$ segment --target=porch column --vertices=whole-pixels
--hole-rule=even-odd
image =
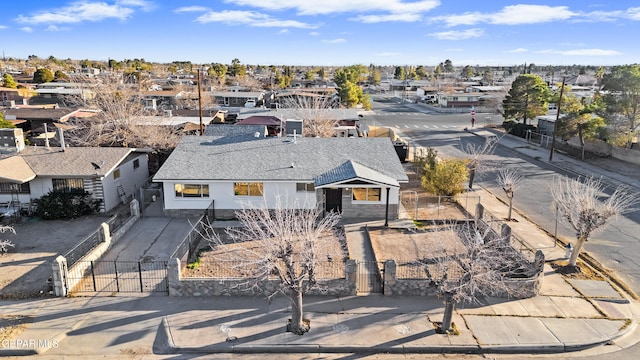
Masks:
[[[390,189],[388,186],[386,189],[386,198],[385,217],[385,221],[384,226],[387,227],[388,227],[388,219],[389,207],[389,203]]]

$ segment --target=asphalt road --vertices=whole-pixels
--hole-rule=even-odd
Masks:
[[[392,101],[373,102],[376,114],[365,116],[364,120],[369,124],[393,127],[415,144],[435,148],[442,157],[464,157],[463,147],[468,143],[478,143],[483,140],[463,130],[471,125],[470,114],[435,114],[422,112],[421,107],[410,104],[403,104]],[[499,145],[490,159],[499,166],[517,167],[526,179],[514,198],[514,206],[551,234],[555,233],[557,219],[555,212],[551,207],[552,199],[549,193],[549,185],[556,175],[574,176],[578,175],[559,166],[534,159],[504,146]],[[586,250],[607,267],[616,272],[636,293],[640,293],[640,210],[619,217],[613,221],[602,231],[592,236],[585,246]],[[476,184],[485,188],[506,201],[503,190],[497,185],[495,172],[475,180]],[[558,220],[557,233],[559,237],[568,241],[575,241],[574,232]],[[483,125],[485,120],[494,123],[501,123],[502,119],[497,115],[477,114],[478,125]],[[548,151],[540,149],[541,157],[548,157]],[[609,187],[606,191],[610,194],[613,188]],[[603,181],[608,181],[604,176]]]

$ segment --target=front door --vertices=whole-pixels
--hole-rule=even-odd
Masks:
[[[342,209],[342,188],[326,188],[325,191],[325,208],[326,212],[333,211],[341,213]]]

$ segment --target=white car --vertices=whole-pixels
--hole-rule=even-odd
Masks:
[[[247,100],[244,105],[245,108],[254,108],[256,105],[256,101],[252,99],[248,100]]]

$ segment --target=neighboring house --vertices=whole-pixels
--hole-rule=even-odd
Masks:
[[[146,109],[148,110],[167,109],[165,110],[175,109],[181,107],[184,100],[188,100],[188,95],[185,91],[171,90],[161,90],[157,91],[146,91],[139,94],[143,100]]]
[[[231,91],[232,92],[213,92],[212,94],[215,104],[218,105],[228,107],[244,107],[245,103],[249,100],[254,100],[256,104],[262,104],[264,100],[265,92],[247,92],[239,91],[235,92]]]
[[[479,93],[448,93],[446,94],[439,94],[438,99],[438,104],[443,107],[449,108],[472,107],[479,105],[479,99],[484,95]]]
[[[21,127],[28,138],[32,138],[44,132],[44,125],[46,124],[49,131],[53,131],[56,123],[64,123],[73,118],[88,117],[94,116],[98,113],[81,109],[61,108],[54,107],[50,108],[24,107],[18,107],[4,110],[4,117],[8,120],[22,120],[24,121],[16,126]]]
[[[18,89],[4,87],[0,87],[0,102],[6,103],[5,106],[10,106],[10,105],[12,101],[14,106],[16,102],[22,102],[22,98],[19,93]]]
[[[101,212],[107,212],[123,202],[123,198],[131,198],[132,194],[145,184],[149,176],[147,151],[133,148],[85,147],[52,148],[36,147],[26,147],[24,150],[12,156],[0,159],[0,203],[18,202],[27,206],[37,199],[53,190],[82,189],[92,194],[93,198],[101,200]]]
[[[256,206],[274,207],[279,196],[286,205],[295,202],[302,208],[321,208],[326,211],[334,210],[343,213],[343,217],[366,218],[397,218],[399,203],[399,184],[409,181],[392,143],[389,138],[270,138],[247,141],[230,142],[224,137],[206,136],[202,137],[188,136],[183,139],[152,179],[163,184],[165,214],[172,216],[198,216],[213,204],[214,216],[220,219],[233,218],[236,212],[250,203]]]
[[[48,83],[37,84],[35,91],[36,95],[30,98],[29,103],[34,105],[51,104],[64,104],[68,101],[69,97],[78,97],[84,100],[95,98],[95,92],[82,84],[63,82],[48,82]]]

